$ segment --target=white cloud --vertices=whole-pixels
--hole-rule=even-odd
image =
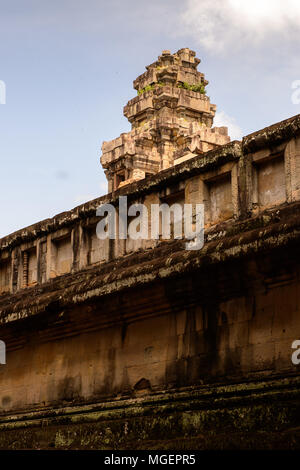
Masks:
[[[243,136],[243,132],[236,122],[235,118],[229,116],[223,111],[221,111],[216,113],[214,120],[214,126],[219,127],[225,126],[228,127],[228,133],[231,138],[231,140],[241,140]]]
[[[99,183],[99,193],[97,194],[79,194],[75,197],[74,202],[76,204],[82,204],[102,196],[107,194],[108,189],[107,188],[107,182],[103,181]]]
[[[216,0],[209,2],[206,0],[187,0],[185,11],[182,14],[181,19],[186,33],[190,34],[198,43],[208,49],[220,52],[231,46],[235,48],[242,46],[247,43],[251,45],[259,45],[267,39],[275,38],[281,41],[290,40],[300,38],[300,0]]]
[[[105,182],[100,182],[100,195],[104,195],[107,194],[108,190],[108,185],[107,181],[103,181]]]
[[[74,200],[74,203],[79,205],[90,201],[94,199],[99,196],[95,196],[90,194],[80,194],[76,196]]]

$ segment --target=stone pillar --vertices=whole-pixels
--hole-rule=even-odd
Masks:
[[[288,143],[285,150],[285,165],[286,179],[287,201],[292,202],[300,199],[300,137],[290,140]]]

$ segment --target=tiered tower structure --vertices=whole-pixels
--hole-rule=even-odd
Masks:
[[[109,192],[115,191],[119,187],[163,170],[194,156],[208,151],[218,146],[223,145],[229,142],[228,131],[226,127],[212,127],[217,105],[211,104],[205,89],[208,83],[203,74],[196,69],[201,60],[195,57],[195,52],[187,48],[183,48],[172,55],[167,49],[159,56],[157,61],[146,67],[146,71],[133,82],[134,88],[139,95],[130,100],[124,108],[124,114],[131,124],[132,130],[109,142],[104,142],[102,146],[102,155],[100,160],[106,174]]]

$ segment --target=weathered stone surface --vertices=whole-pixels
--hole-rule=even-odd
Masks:
[[[224,145],[230,141],[226,127],[212,128],[213,119],[215,114],[216,106],[211,104],[209,99],[206,95],[205,87],[208,83],[205,79],[203,74],[197,71],[197,66],[201,61],[195,57],[195,52],[188,49],[182,49],[173,54],[165,50],[156,62],[146,67],[147,71],[134,81],[134,88],[138,91],[138,96],[128,102],[124,109],[124,114],[132,125],[132,130],[112,141],[103,143],[102,150],[101,164],[106,170],[106,174],[110,191],[114,191],[120,187],[172,166],[174,162],[189,158],[196,154],[204,153],[220,145]]]
[[[36,412],[29,412],[0,418],[0,449],[7,449],[111,449],[118,450],[149,449],[178,450],[237,449],[299,449],[299,378],[291,377],[287,379],[256,381],[240,384],[231,384],[219,386],[202,386],[197,389],[189,389],[144,397],[136,397],[129,399],[117,399],[93,405],[65,406],[58,409],[54,408]]]
[[[0,448],[192,449],[229,448],[299,448],[299,367],[291,362],[292,342],[300,336],[300,243],[299,115],[246,137],[241,142],[227,143],[171,166],[142,179],[138,164],[132,178],[107,195],[12,234],[0,240],[0,338],[7,344],[7,365],[0,365]],[[200,251],[186,251],[185,240],[99,240],[96,236],[96,209],[102,203],[113,203],[117,208],[119,195],[127,195],[129,203],[142,201],[149,209],[155,202],[203,203],[205,210],[205,245]],[[147,88],[158,73],[169,85],[183,73],[182,81],[205,80],[196,70],[198,61],[190,50],[184,49],[173,55],[167,51],[134,83],[137,89]],[[126,136],[121,136],[117,143],[126,145]]]

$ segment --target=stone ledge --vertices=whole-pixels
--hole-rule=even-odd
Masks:
[[[100,204],[107,203],[115,204],[118,200],[119,196],[127,196],[129,200],[139,195],[148,194],[155,190],[160,189],[171,183],[181,180],[185,177],[193,176],[229,161],[237,159],[241,156],[241,144],[236,141],[209,152],[202,156],[196,156],[188,161],[182,163],[141,180],[121,188],[114,192],[80,205],[69,211],[64,212],[17,231],[0,239],[0,251],[11,248],[21,243],[41,237],[60,229],[74,224],[80,220],[90,216],[95,216],[96,210]]]
[[[299,376],[215,386],[208,386],[126,400],[116,400],[82,406],[71,406],[3,416],[0,419],[0,448],[21,449],[53,448],[60,449],[140,449],[144,448],[158,449],[165,448],[208,449],[234,448],[236,442],[242,442],[241,448],[267,448],[277,442],[280,448],[299,448],[299,442],[293,438],[297,435],[297,424],[300,411],[299,398]],[[261,441],[262,433],[267,440]],[[179,443],[183,439],[185,444]]]
[[[300,134],[300,113],[290,118],[277,123],[255,132],[244,137],[242,142],[243,144],[243,152],[245,155],[249,153],[254,152],[266,147],[274,146],[278,145],[282,142],[293,138]]]
[[[185,251],[182,240],[163,243],[159,247],[149,250],[138,252],[99,266],[74,273],[61,276],[41,285],[21,290],[15,294],[7,294],[0,297],[0,323],[4,324],[31,317],[44,312],[54,304],[56,309],[62,309],[67,306],[79,304],[104,296],[160,280],[171,278],[183,273],[198,270],[210,265],[223,262],[227,260],[241,258],[282,247],[299,243],[300,235],[300,222],[297,213],[300,203],[294,203],[266,211],[258,216],[232,225],[230,221],[222,224],[216,230],[208,232],[212,240],[204,245],[203,249],[199,251]]]

